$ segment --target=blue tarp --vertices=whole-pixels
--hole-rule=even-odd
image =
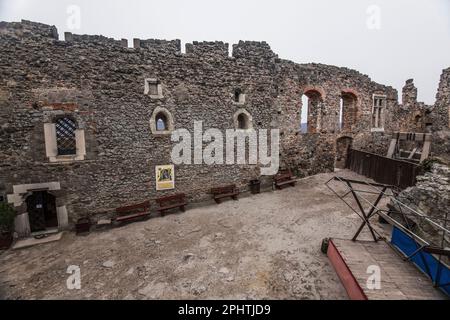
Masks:
[[[409,256],[417,251],[418,247],[411,237],[398,228],[394,227],[393,230],[391,243],[407,256]],[[423,251],[412,257],[411,260],[414,264],[426,274],[427,274],[425,263],[426,263],[431,274],[430,276],[435,283],[437,276],[439,261],[432,255]],[[440,285],[449,284],[441,288],[448,295],[450,295],[450,269],[441,263],[440,279],[439,282]]]

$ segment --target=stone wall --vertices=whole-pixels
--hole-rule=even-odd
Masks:
[[[417,182],[416,186],[408,188],[400,193],[397,199],[406,206],[432,219],[439,224],[444,225],[444,219],[450,218],[446,216],[450,213],[450,167],[447,165],[435,163],[432,167],[431,171],[417,177]],[[402,209],[416,225],[414,230],[425,239],[432,242],[436,246],[441,246],[442,234],[430,223],[413,215],[406,207],[402,206]],[[450,237],[446,236],[446,248],[450,242]],[[402,222],[403,220],[399,215],[395,218]]]
[[[171,163],[172,142],[170,135],[153,135],[150,126],[150,120],[156,108],[162,108],[172,115],[174,129],[185,128],[192,132],[194,121],[203,121],[203,130],[214,128],[224,131],[235,127],[234,118],[237,111],[243,109],[251,115],[253,129],[280,129],[280,150],[281,166],[292,170],[302,176],[333,170],[337,138],[348,137],[354,140],[353,146],[386,153],[389,134],[399,128],[394,116],[399,108],[396,89],[373,82],[369,77],[354,70],[321,64],[300,64],[280,59],[265,42],[241,41],[233,46],[233,54],[229,55],[228,44],[221,42],[196,42],[186,45],[186,53],[181,53],[180,40],[133,39],[133,48],[128,47],[126,40],[117,40],[100,36],[65,34],[65,41],[59,40],[56,27],[27,21],[19,23],[0,23],[0,193],[11,195],[15,185],[56,182],[61,184],[57,202],[66,206],[71,224],[80,216],[114,211],[118,207],[173,193],[184,192],[192,202],[211,198],[208,193],[211,187],[235,183],[243,190],[247,189],[248,181],[260,176],[260,165],[175,165],[175,190],[159,192],[155,190],[155,166]],[[86,154],[83,161],[50,162],[46,154],[44,125],[62,115],[71,115],[85,134]],[[299,131],[303,95],[313,93],[318,97],[314,121],[315,132],[303,134]],[[383,132],[371,132],[373,94],[386,95],[386,121]],[[339,126],[340,100],[352,97],[345,128]],[[144,94],[146,79],[155,79],[161,91],[161,97]],[[448,87],[443,84],[439,95],[442,106],[448,102]],[[235,102],[236,89],[246,97],[244,101]]]
[[[434,106],[433,111],[429,113],[430,122],[432,126],[433,136],[434,141],[433,150],[436,155],[443,158],[447,161],[450,161],[450,68],[443,70],[440,81],[436,98],[436,102]]]

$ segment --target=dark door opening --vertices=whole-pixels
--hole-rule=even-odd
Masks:
[[[58,227],[58,222],[56,208],[56,204],[55,197],[46,191],[36,191],[32,193],[32,195],[28,196],[26,200],[31,232],[35,232],[44,231],[50,228],[54,228]]]
[[[336,142],[336,151],[335,168],[343,169],[346,168],[348,157],[348,152],[352,145],[352,141],[353,139],[349,137],[340,137]]]

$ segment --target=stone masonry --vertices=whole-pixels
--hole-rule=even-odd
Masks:
[[[59,182],[59,188],[55,188],[56,205],[67,211],[70,226],[80,217],[114,212],[114,208],[184,191],[191,202],[210,199],[210,187],[235,183],[243,190],[247,189],[249,180],[260,178],[267,183],[271,177],[260,177],[260,165],[175,165],[175,190],[157,192],[155,186],[155,166],[171,164],[172,141],[170,135],[153,134],[149,123],[155,110],[163,110],[172,119],[174,129],[185,128],[192,132],[194,121],[203,121],[203,129],[216,128],[222,131],[235,128],[234,115],[242,109],[250,116],[253,129],[280,129],[280,159],[282,168],[289,168],[300,177],[333,170],[336,157],[336,141],[343,137],[357,148],[386,155],[391,133],[399,130],[420,132],[430,130],[448,143],[434,146],[433,152],[438,155],[448,154],[450,69],[444,69],[435,106],[427,106],[417,102],[414,84],[408,80],[403,93],[403,105],[398,104],[398,92],[391,87],[373,82],[369,77],[354,70],[321,64],[299,64],[278,58],[266,42],[241,41],[233,46],[233,53],[229,56],[229,44],[221,42],[195,42],[186,45],[186,53],[181,53],[180,41],[134,39],[132,49],[125,40],[116,40],[100,36],[65,34],[65,41],[60,40],[56,27],[28,21],[10,23],[0,22],[0,194],[11,199],[16,186]],[[67,114],[75,120],[83,140],[82,151],[74,161],[49,161],[44,126]],[[373,131],[374,94],[384,97],[383,127]],[[300,133],[300,119],[303,94],[309,97],[309,133]],[[27,212],[26,205],[18,199],[18,213]],[[343,103],[342,125],[340,121],[340,99]]]
[[[417,177],[417,184],[414,186],[402,191],[398,196],[398,200],[407,207],[401,205],[401,211],[405,213],[415,224],[414,231],[422,237],[430,242],[435,246],[440,247],[440,246],[447,247],[450,242],[449,238],[445,236],[445,242],[442,244],[442,231],[438,229],[424,219],[420,219],[407,208],[414,210],[440,224],[448,227],[448,221],[446,224],[445,219],[449,219],[450,205],[450,166],[443,164],[435,163],[431,166],[431,170],[423,175]],[[404,224],[401,214],[394,217]],[[396,207],[399,208],[398,204]]]

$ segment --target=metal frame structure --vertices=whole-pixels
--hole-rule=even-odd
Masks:
[[[424,214],[402,203],[397,198],[400,191],[396,186],[357,180],[353,180],[336,176],[327,181],[325,185],[355,213],[363,220],[361,225],[351,240],[356,241],[361,233],[365,226],[367,226],[374,241],[384,240],[398,253],[402,255],[405,261],[410,261],[414,256],[419,255],[428,277],[433,279],[428,262],[425,258],[424,252],[434,255],[438,262],[438,266],[433,285],[438,288],[442,288],[450,285],[450,283],[440,284],[442,268],[444,264],[442,257],[450,257],[450,250],[446,248],[446,236],[450,237],[450,231],[447,227],[449,221],[449,214],[447,211],[444,218],[436,218],[432,219]],[[408,235],[414,242],[416,249],[411,255],[406,256],[402,253],[383,237],[371,224],[371,220],[375,215],[379,216]],[[434,244],[415,233],[412,229],[411,219],[407,217],[413,217],[426,222],[437,228],[442,235],[439,244]],[[397,206],[389,210],[383,209],[378,207],[381,200],[386,197],[390,199]],[[347,191],[342,195],[337,192],[331,185],[331,181],[337,181],[346,187]],[[346,199],[348,195],[352,195],[357,205],[357,209]],[[400,214],[403,224],[390,216],[392,213]],[[371,201],[361,194],[367,194],[376,195],[375,201]],[[356,189],[355,186],[363,186],[368,187],[368,190]],[[363,206],[363,202],[369,205],[368,212]]]
[[[393,137],[391,141],[387,155],[388,158],[393,158],[408,161],[421,163],[429,157],[431,145],[432,135],[428,133],[396,132]],[[409,154],[407,158],[402,158],[400,150],[400,143],[403,141],[411,141],[416,142],[423,145],[414,147],[413,149],[408,151]],[[420,156],[420,158],[416,160],[414,158],[416,154]]]

